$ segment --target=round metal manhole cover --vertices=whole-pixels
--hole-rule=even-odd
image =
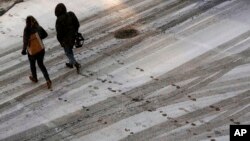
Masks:
[[[138,35],[139,33],[136,29],[132,28],[124,28],[126,29],[121,29],[117,31],[114,33],[114,37],[118,39],[123,39],[132,38]]]

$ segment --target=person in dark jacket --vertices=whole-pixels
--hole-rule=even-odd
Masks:
[[[31,35],[37,32],[40,38],[43,39],[47,37],[48,35],[46,31],[40,26],[36,19],[32,16],[28,16],[26,19],[26,25],[24,29],[23,38],[23,44],[22,55],[24,55],[28,54],[28,57],[30,65],[31,72],[32,74],[29,78],[32,82],[36,83],[38,82],[36,68],[36,61],[45,78],[47,82],[47,86],[49,90],[50,89],[52,84],[46,68],[43,62],[45,53],[45,51],[44,49],[38,53],[34,55],[30,55],[27,50],[27,49],[29,46],[29,40]]]
[[[75,66],[79,75],[80,71],[80,65],[76,60],[74,56],[73,49],[73,47],[75,43],[75,38],[79,28],[79,22],[77,18],[73,12],[67,12],[67,10],[64,4],[63,3],[59,3],[56,7],[55,10],[55,14],[57,18],[56,23],[57,38],[60,43],[60,44],[64,49],[64,51],[69,60],[69,63],[66,63],[66,66],[70,68],[74,68],[72,67]]]

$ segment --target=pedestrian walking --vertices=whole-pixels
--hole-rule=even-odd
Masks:
[[[73,12],[67,12],[66,6],[62,3],[60,3],[56,6],[55,10],[55,14],[57,18],[55,27],[56,25],[57,38],[64,50],[65,54],[70,62],[66,63],[66,67],[71,68],[72,68],[75,66],[77,70],[78,75],[80,72],[81,65],[77,62],[74,56],[73,49],[73,47],[75,43],[75,38],[78,32],[79,26],[79,22],[76,16]]]
[[[48,36],[47,32],[40,26],[36,19],[32,16],[28,16],[26,19],[26,25],[24,29],[23,38],[23,44],[22,55],[24,55],[28,54],[29,63],[30,63],[31,74],[32,74],[29,78],[32,82],[37,83],[38,81],[37,76],[36,65],[36,61],[38,65],[43,74],[45,79],[46,79],[46,83],[49,90],[51,87],[52,83],[50,79],[49,75],[45,66],[43,62],[45,53],[44,44],[43,46],[42,40]]]

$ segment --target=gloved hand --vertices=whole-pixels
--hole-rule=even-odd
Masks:
[[[27,53],[27,51],[23,49],[21,53],[22,55],[26,55]]]

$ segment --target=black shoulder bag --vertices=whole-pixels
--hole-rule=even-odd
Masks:
[[[75,40],[75,47],[78,48],[82,47],[84,43],[84,39],[81,33],[76,33]]]

